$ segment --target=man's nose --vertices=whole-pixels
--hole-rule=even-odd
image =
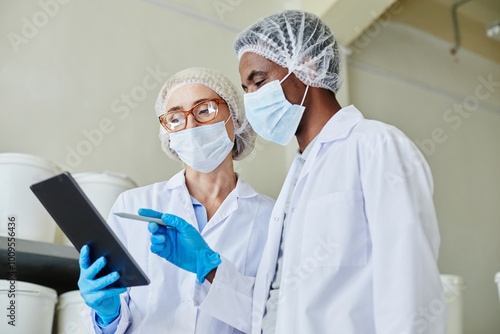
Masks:
[[[258,89],[258,88],[254,86],[252,87],[248,87],[245,93],[251,93],[257,91]]]

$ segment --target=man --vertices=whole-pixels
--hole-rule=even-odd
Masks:
[[[220,254],[221,263],[210,264],[208,260],[214,253],[188,224],[170,215],[155,214],[177,230],[157,229],[157,224],[150,223],[152,251],[167,253],[166,259],[188,270],[206,275],[194,298],[199,308],[244,332],[261,333],[348,333],[371,334],[445,333],[446,309],[438,269],[436,264],[440,240],[432,198],[433,187],[430,170],[422,155],[411,141],[396,128],[377,121],[366,120],[354,106],[341,107],[335,97],[341,83],[338,46],[330,29],[315,15],[299,11],[284,11],[259,20],[240,34],[235,41],[235,50],[240,60],[240,76],[245,93],[245,106],[248,119],[256,132],[265,139],[284,145],[288,144],[295,133],[299,146],[299,151],[291,167],[273,211],[267,241],[256,278],[252,279],[237,271],[234,265]]]

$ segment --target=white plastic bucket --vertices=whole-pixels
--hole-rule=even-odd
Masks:
[[[83,334],[87,332],[86,328],[81,317],[81,313],[86,304],[80,294],[79,290],[74,291],[70,291],[60,295],[57,307],[56,322],[57,334]]]
[[[17,153],[0,153],[0,236],[8,236],[9,231],[9,227],[14,227],[13,223],[9,226],[8,222],[15,220],[16,238],[23,239],[46,242],[54,242],[56,224],[32,192],[29,186],[57,174],[60,170],[55,164],[45,159],[32,155]]]
[[[465,285],[462,277],[455,275],[440,275],[444,290],[447,306],[447,334],[463,334],[463,292],[465,289]]]
[[[91,173],[93,172],[76,174],[73,176],[77,182],[90,200],[102,216],[107,219],[110,211],[118,196],[123,192],[129,189],[137,187],[137,184],[125,175],[108,171],[100,173]]]
[[[126,175],[108,171],[105,172],[99,173],[92,172],[75,174],[73,176],[84,192],[105,220],[107,219],[111,209],[116,200],[121,193],[129,189],[137,187],[136,183]],[[69,245],[72,243],[66,238],[62,232],[58,231],[58,243]]]
[[[495,279],[495,284],[496,282],[498,289],[499,297],[500,299],[500,272],[498,272],[497,274],[496,272]]]
[[[57,299],[57,295],[56,291],[50,288],[35,284],[20,281],[16,281],[13,286],[14,281],[0,280],[0,308],[7,313],[7,317],[4,316],[0,324],[0,333],[19,334],[51,334],[54,314],[54,310]],[[15,326],[10,325],[8,321],[14,321]]]

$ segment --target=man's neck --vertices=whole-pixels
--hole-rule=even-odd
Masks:
[[[325,89],[319,88],[313,88],[311,87],[308,94],[310,94],[308,99],[306,99],[304,114],[302,118],[296,133],[296,136],[300,151],[303,152],[313,139],[318,135],[334,114],[338,112],[342,108],[333,94]]]

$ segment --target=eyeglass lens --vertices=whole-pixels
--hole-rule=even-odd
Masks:
[[[217,102],[213,101],[206,101],[196,106],[192,111],[194,118],[199,122],[206,122],[210,121],[214,119],[218,110]],[[168,128],[173,131],[176,131],[184,128],[187,121],[186,116],[184,112],[171,112],[165,115],[165,122]]]

